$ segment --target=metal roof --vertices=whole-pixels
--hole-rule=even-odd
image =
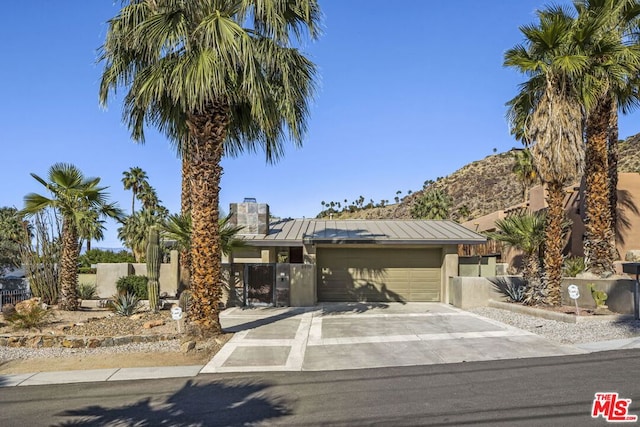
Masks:
[[[270,224],[269,235],[241,235],[250,246],[300,246],[304,244],[344,244],[348,243],[401,244],[478,244],[486,242],[486,238],[452,221],[444,220],[327,220],[305,219],[286,219]]]

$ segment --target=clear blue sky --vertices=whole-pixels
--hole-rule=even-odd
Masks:
[[[518,27],[535,20],[534,10],[546,4],[543,0],[432,1],[320,0],[324,15],[325,36],[304,48],[320,69],[320,87],[313,105],[309,132],[302,149],[289,148],[284,159],[274,166],[266,164],[261,153],[225,160],[220,203],[226,211],[230,203],[250,196],[269,204],[273,215],[311,218],[321,210],[320,201],[366,198],[393,200],[396,191],[419,190],[425,180],[447,175],[468,163],[519,145],[508,133],[504,103],[515,95],[521,75],[502,67],[503,52],[522,40]],[[172,212],[180,211],[180,163],[164,137],[150,130],[145,146],[133,143],[121,119],[121,105],[113,102],[105,112],[98,104],[98,85],[102,68],[96,61],[96,53],[105,38],[107,20],[118,12],[119,1],[106,0],[33,0],[4,3],[0,37],[4,42],[0,79],[3,88],[0,109],[0,137],[2,152],[0,206],[22,207],[25,193],[44,190],[28,173],[33,172],[43,177],[54,162],[74,162],[87,176],[100,176],[115,201],[128,212],[132,194],[121,187],[122,172],[136,165],[145,170],[164,205]],[[621,120],[620,138],[640,132],[636,114]],[[93,246],[120,247],[115,224],[110,223],[105,240]]]

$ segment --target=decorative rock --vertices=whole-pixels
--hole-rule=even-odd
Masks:
[[[195,348],[196,344],[196,342],[194,341],[185,341],[187,342],[183,342],[180,347],[180,351],[184,353],[187,353]]]
[[[81,348],[85,346],[84,340],[80,339],[64,339],[62,342],[62,347],[69,348]]]
[[[129,317],[132,320],[138,320],[143,318],[144,317],[144,313],[136,313],[138,314],[134,314]]]
[[[149,321],[144,323],[143,326],[145,329],[150,329],[154,327],[161,326],[165,324],[164,320],[156,320],[152,321]]]
[[[640,262],[640,250],[635,249],[637,250],[628,250],[625,256],[625,261],[632,262]]]

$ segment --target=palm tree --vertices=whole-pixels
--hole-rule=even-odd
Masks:
[[[0,276],[6,269],[19,267],[21,263],[20,246],[25,242],[25,228],[26,224],[16,208],[10,207],[0,207]]]
[[[128,89],[124,102],[124,116],[135,140],[144,141],[144,125],[149,123],[167,134],[173,142],[188,151],[192,227],[192,319],[200,333],[209,334],[220,332],[218,301],[221,295],[220,282],[221,274],[218,212],[222,157],[263,148],[268,161],[276,161],[283,153],[283,143],[287,138],[300,145],[305,134],[309,100],[314,90],[315,66],[292,44],[303,39],[307,33],[312,39],[318,36],[320,11],[316,0],[277,0],[266,2],[259,0],[230,1],[130,0],[111,21],[100,58],[105,64],[100,91],[101,103],[106,104],[110,93],[122,85]]]
[[[139,192],[147,181],[148,177],[145,171],[138,167],[131,167],[128,171],[124,171],[122,181],[125,190],[132,189],[132,195],[131,214],[133,215],[135,211],[135,200]]]
[[[498,232],[493,232],[487,233],[488,237],[494,240],[502,242],[507,246],[522,251],[523,255],[523,278],[527,286],[525,302],[529,304],[537,305],[543,303],[547,295],[541,285],[540,256],[540,250],[544,243],[545,237],[545,225],[546,219],[544,213],[523,213],[500,219],[495,222]]]
[[[441,220],[449,218],[449,211],[451,204],[451,200],[445,192],[439,189],[431,189],[426,191],[425,191],[422,197],[418,199],[412,208],[411,213],[412,218],[421,219]]]
[[[60,287],[59,307],[66,310],[78,310],[78,298],[76,289],[77,277],[79,235],[81,224],[89,218],[93,218],[94,212],[98,215],[97,219],[104,217],[119,219],[122,213],[115,204],[107,204],[107,195],[104,191],[107,187],[99,187],[100,178],[85,178],[81,171],[72,164],[56,163],[48,170],[48,182],[32,172],[31,175],[51,193],[51,198],[35,193],[29,193],[24,198],[25,206],[22,212],[26,215],[34,215],[48,208],[53,208],[61,215],[63,222],[61,236],[60,271],[59,277]]]
[[[133,215],[128,216],[121,221],[122,226],[118,230],[118,237],[123,243],[125,247],[131,249],[137,262],[142,262],[145,257],[149,233],[149,228],[161,224],[166,216],[166,208],[160,206],[160,209],[146,208],[134,213]]]
[[[564,219],[564,184],[582,174],[584,160],[583,127],[583,112],[579,99],[577,77],[581,76],[587,65],[587,60],[573,49],[570,38],[576,21],[560,7],[551,7],[538,13],[539,23],[519,28],[525,37],[525,44],[516,46],[505,53],[505,65],[513,67],[532,77],[521,86],[521,92],[508,103],[512,132],[529,146],[539,174],[547,186],[547,201],[548,205],[545,242],[544,265],[545,283],[548,303],[554,305],[560,304],[560,288],[562,273],[562,226]]]
[[[528,192],[531,186],[536,182],[537,176],[537,171],[536,171],[533,159],[529,150],[525,148],[526,149],[514,151],[513,154],[514,164],[511,171],[516,174],[517,177],[522,184],[523,190],[523,202],[526,203],[528,199]]]
[[[589,59],[589,68],[586,75],[582,80],[585,108],[587,112],[586,125],[585,216],[585,250],[587,269],[593,273],[605,275],[613,273],[613,262],[618,256],[615,245],[617,208],[617,133],[618,107],[624,111],[637,102],[637,77],[640,71],[640,49],[637,42],[638,20],[640,13],[640,3],[636,0],[580,0],[574,3],[579,14],[575,38],[579,47]]]
[[[190,249],[191,244],[192,224],[190,215],[175,214],[170,216],[160,225],[162,232],[163,238],[174,241],[176,246],[179,250]],[[231,226],[230,221],[232,214],[230,214],[219,220],[221,250],[224,255],[228,255],[232,253],[233,249],[244,247],[246,245],[244,240],[236,237],[239,232],[245,227],[241,226]]]

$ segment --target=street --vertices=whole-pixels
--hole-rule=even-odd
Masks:
[[[346,371],[200,375],[193,379],[169,379],[0,388],[0,426],[37,426],[166,425],[170,426],[277,425],[313,426],[396,425],[451,426],[464,425],[558,425],[569,426],[606,425],[605,419],[590,417],[595,392],[618,392],[621,398],[632,399],[629,414],[640,414],[640,370],[637,365],[640,349],[571,356]]]

